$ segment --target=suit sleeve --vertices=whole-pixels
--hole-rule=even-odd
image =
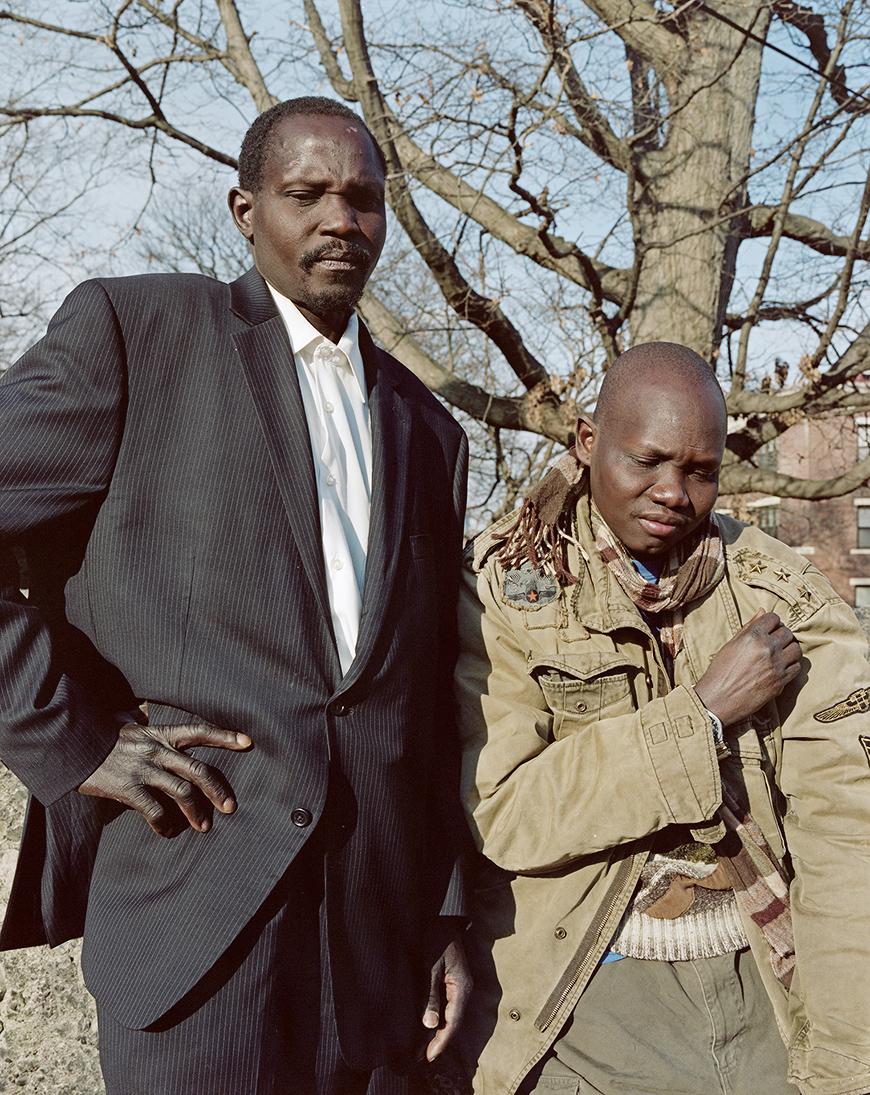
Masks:
[[[454,469],[452,496],[453,500],[453,540],[447,594],[444,599],[446,608],[444,627],[445,641],[442,645],[441,690],[444,706],[441,725],[449,729],[449,736],[438,762],[445,764],[439,784],[437,839],[449,839],[453,850],[453,868],[440,911],[440,917],[467,917],[469,913],[463,866],[468,837],[459,799],[459,747],[451,685],[457,650],[455,605],[457,597],[467,491],[468,442],[463,432]]]
[[[108,486],[119,447],[126,396],[123,346],[115,312],[103,287],[94,281],[75,288],[54,316],[44,337],[0,378],[0,754],[7,765],[46,806],[78,786],[102,762],[116,740],[117,722],[94,708],[81,684],[65,672],[50,626],[40,610],[21,595],[15,549],[22,541],[68,535],[71,528],[93,519]]]
[[[808,618],[791,626],[801,646],[805,674],[778,700],[783,732],[780,784],[788,805],[782,824],[794,874],[790,894],[797,966],[791,990],[802,998],[809,1024],[791,1044],[792,1069],[802,1080],[801,1090],[841,1094],[870,1091],[870,712],[870,666],[867,659],[867,641],[850,609],[833,594],[826,580],[812,568],[803,575],[808,591],[817,592],[826,603]]]

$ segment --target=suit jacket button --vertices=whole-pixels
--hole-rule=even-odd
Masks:
[[[311,812],[304,808],[296,808],[291,811],[291,820],[293,824],[299,827],[306,827],[311,824],[313,818]]]
[[[350,709],[348,705],[341,703],[335,705],[332,709],[332,713],[336,716],[343,716],[347,714]]]

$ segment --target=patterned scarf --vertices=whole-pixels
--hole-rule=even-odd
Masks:
[[[683,606],[707,593],[717,585],[725,573],[724,553],[715,514],[711,513],[702,527],[675,547],[668,557],[667,563],[658,583],[649,583],[637,572],[625,547],[615,536],[592,503],[591,507],[592,527],[598,549],[604,562],[619,584],[641,612],[660,616],[659,631],[660,637],[671,658],[675,658],[682,644],[683,622]]]
[[[773,973],[788,990],[796,961],[787,881],[761,831],[747,811],[739,806],[739,792],[729,783],[727,765],[721,769],[723,800],[719,813],[728,835],[716,847],[742,911],[757,925],[768,946]],[[592,526],[598,548],[606,565],[639,611],[660,616],[659,634],[664,647],[674,659],[682,646],[684,605],[711,591],[725,575],[724,551],[715,514],[692,536],[675,547],[657,584],[646,582],[636,571],[626,550],[591,504]],[[571,450],[559,459],[527,496],[516,521],[501,538],[498,561],[505,570],[527,564],[553,574],[564,587],[579,580],[568,570],[566,551],[570,537],[566,532],[583,487],[585,471]]]
[[[570,450],[558,459],[524,501],[516,522],[499,538],[501,545],[497,558],[504,571],[519,568],[525,564],[555,575],[560,585],[564,586],[578,582],[578,578],[568,570],[566,556],[567,539],[562,531],[563,517],[570,517],[582,490],[585,470]]]
[[[740,845],[727,855],[728,836],[718,845],[720,861],[726,870],[739,905],[758,927],[768,945],[771,964],[776,976],[786,989],[790,987],[796,960],[788,883],[782,870],[756,822],[738,803],[732,787],[722,774],[723,803],[719,812],[729,834],[737,837]]]

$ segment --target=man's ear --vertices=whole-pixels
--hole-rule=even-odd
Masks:
[[[252,216],[254,205],[254,197],[252,192],[234,186],[229,192],[227,200],[230,211],[237,228],[249,243],[253,244],[253,223]]]
[[[592,452],[594,448],[598,430],[591,416],[581,413],[577,423],[574,447],[574,453],[579,463],[584,466],[589,466]]]

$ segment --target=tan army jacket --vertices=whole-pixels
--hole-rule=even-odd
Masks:
[[[870,1091],[870,680],[865,641],[853,614],[809,561],[758,530],[720,515],[728,572],[718,588],[686,611],[683,648],[675,661],[672,691],[650,630],[597,555],[588,525],[579,518],[568,562],[581,583],[558,591],[547,576],[504,574],[496,560],[491,537],[516,519],[512,514],[477,539],[460,600],[461,652],[457,672],[460,721],[464,742],[463,794],[476,841],[487,859],[477,881],[470,945],[476,985],[463,1032],[463,1052],[474,1069],[478,1095],[510,1095],[553,1042],[603,955],[631,896],[654,834],[670,823],[692,824],[699,839],[718,840],[719,773],[709,721],[692,688],[716,652],[759,608],[777,612],[801,643],[805,670],[781,697],[747,722],[725,729],[734,764],[742,769],[752,814],[789,870],[797,963],[790,993],[773,977],[765,944],[751,921],[745,926],[790,1054],[790,1078],[805,1095],[864,1095]]]

